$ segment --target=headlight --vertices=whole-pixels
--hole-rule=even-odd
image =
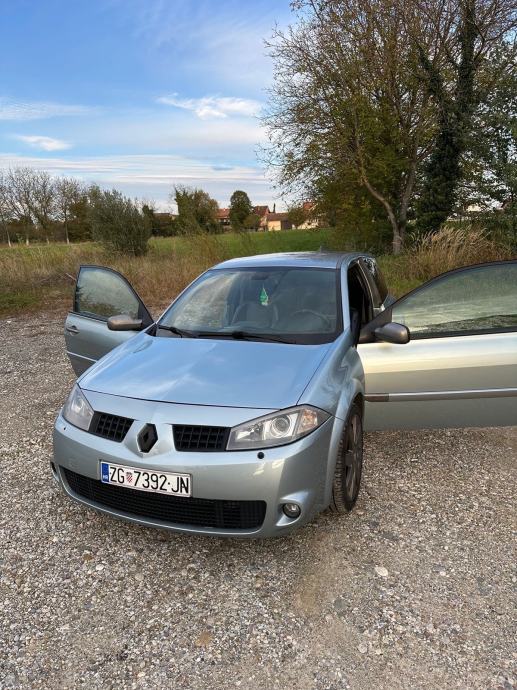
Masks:
[[[68,422],[77,427],[84,430],[88,430],[94,413],[90,405],[78,386],[75,385],[70,394],[63,408],[62,415]]]
[[[288,444],[305,436],[313,431],[326,421],[330,415],[316,408],[304,406],[287,409],[259,418],[235,427],[231,430],[226,450],[242,450],[257,449]]]

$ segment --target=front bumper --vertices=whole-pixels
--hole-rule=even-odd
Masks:
[[[55,476],[67,494],[74,500],[116,517],[146,525],[180,532],[241,537],[266,537],[283,535],[304,524],[325,507],[325,486],[334,419],[330,418],[318,429],[307,437],[289,445],[257,451],[193,452],[180,452],[175,449],[171,423],[164,423],[160,415],[134,422],[123,442],[110,441],[73,427],[60,414],[54,428],[54,460]],[[64,469],[94,480],[100,481],[100,459],[109,462],[158,471],[192,474],[192,494],[194,498],[221,501],[264,501],[266,505],[264,521],[257,529],[224,529],[211,526],[180,524],[127,512],[84,497],[74,492],[66,478]],[[140,452],[135,440],[143,425],[148,422],[155,423],[160,443],[148,454]],[[282,505],[287,502],[299,504],[301,511],[299,518],[291,519],[283,514]],[[253,418],[253,412],[247,411],[248,418]],[[196,415],[191,406],[190,415]]]

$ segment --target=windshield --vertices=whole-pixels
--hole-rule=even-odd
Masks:
[[[342,330],[342,321],[340,305],[338,273],[335,269],[271,267],[247,269],[214,269],[201,276],[168,310],[158,324],[158,335],[162,335],[166,329],[174,329],[177,336],[198,337],[238,337],[246,339],[278,340],[302,344],[313,344],[331,342]]]

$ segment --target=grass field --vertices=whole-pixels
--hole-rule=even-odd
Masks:
[[[154,238],[150,241],[148,254],[144,257],[128,257],[108,253],[96,243],[35,245],[31,246],[19,245],[10,248],[6,246],[0,247],[0,314],[10,316],[24,311],[54,308],[61,308],[65,302],[70,303],[74,277],[80,264],[97,264],[109,266],[121,272],[129,279],[146,302],[159,307],[164,306],[189,282],[203,270],[219,261],[237,256],[271,252],[315,250],[328,241],[328,233],[324,230],[316,232],[300,231],[279,234],[228,234],[217,236]]]
[[[111,254],[95,243],[38,245],[28,247],[24,245],[12,247],[0,246],[0,316],[13,316],[28,311],[68,308],[71,303],[75,275],[80,264],[98,264],[112,267],[125,275],[149,306],[159,309],[165,307],[179,291],[202,271],[220,261],[234,257],[257,254],[292,251],[314,251],[322,247],[332,249],[347,250],[329,229],[303,231],[297,230],[275,233],[251,233],[169,238],[154,238],[150,241],[148,254],[144,257],[130,257]],[[453,231],[414,251],[398,257],[387,255],[378,257],[391,292],[396,296],[400,296],[426,279],[455,266],[498,258],[508,258],[504,249],[491,243],[481,234],[466,235]]]

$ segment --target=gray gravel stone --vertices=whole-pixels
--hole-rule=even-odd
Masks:
[[[74,381],[65,357],[62,333],[63,316],[49,314],[0,322],[0,688],[175,689],[223,688],[318,690],[398,688],[511,690],[515,689],[516,527],[515,467],[517,456],[517,429],[368,434],[364,486],[355,512],[342,518],[323,513],[311,524],[288,538],[265,541],[223,540],[172,534],[143,528],[104,517],[70,502],[55,486],[48,469],[53,419]]]

